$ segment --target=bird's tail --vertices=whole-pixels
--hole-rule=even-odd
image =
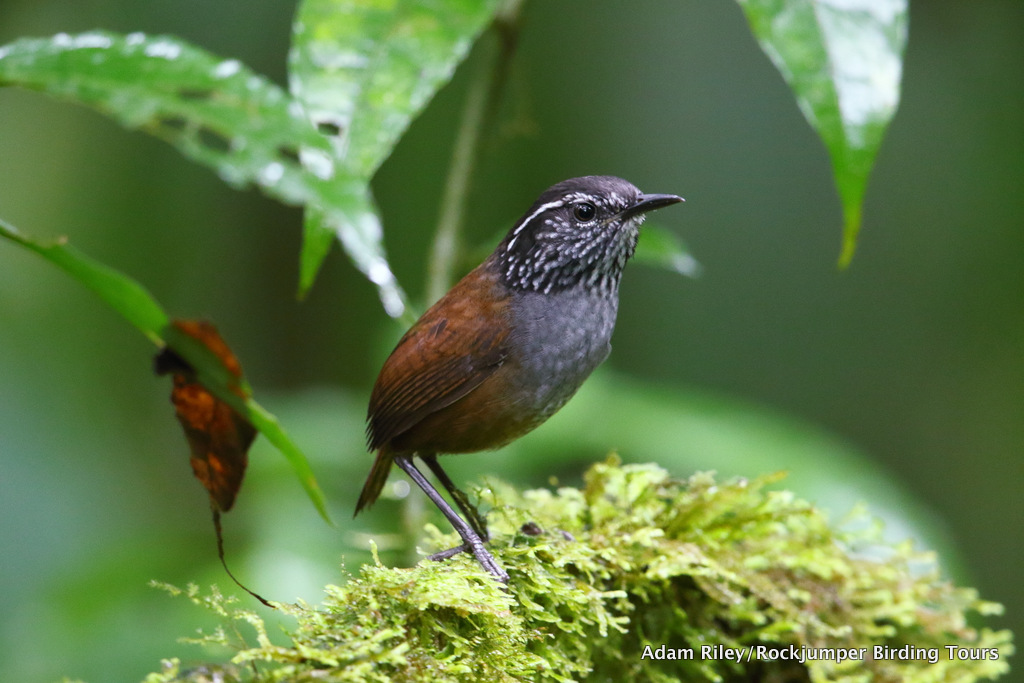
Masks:
[[[363,509],[372,505],[379,496],[387,480],[393,460],[393,455],[390,449],[385,445],[379,449],[374,463],[365,483],[357,503],[355,516]]]

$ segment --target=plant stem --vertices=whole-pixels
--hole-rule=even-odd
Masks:
[[[487,51],[469,86],[464,105],[440,208],[438,223],[431,251],[426,292],[428,302],[433,303],[443,295],[451,285],[459,251],[459,243],[464,221],[464,215],[472,176],[478,155],[483,132],[488,127],[495,114],[500,95],[517,42],[519,27],[519,15],[523,0],[507,0],[496,13],[493,26],[498,35],[499,45],[489,40],[482,47]]]

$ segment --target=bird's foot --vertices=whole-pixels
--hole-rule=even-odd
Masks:
[[[464,543],[458,546],[432,554],[427,558],[433,561],[441,561],[452,557],[462,552],[471,552],[476,558],[482,567],[490,573],[500,582],[504,584],[508,583],[510,577],[493,556],[480,544]]]

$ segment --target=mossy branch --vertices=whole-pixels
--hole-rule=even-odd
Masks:
[[[1000,676],[1013,649],[1011,633],[968,626],[968,617],[998,613],[1000,607],[940,578],[931,555],[880,542],[877,525],[861,514],[834,529],[819,510],[788,492],[769,489],[782,475],[718,483],[707,473],[676,481],[656,465],[622,465],[614,458],[590,469],[584,489],[519,491],[495,482],[480,494],[491,507],[492,551],[512,576],[506,591],[466,555],[443,562],[424,561],[408,570],[369,565],[342,587],[330,586],[323,605],[280,605],[297,623],[287,645],[274,645],[254,612],[225,608],[226,600],[190,592],[193,600],[255,627],[257,644],[240,649],[229,664],[186,671],[173,659],[146,683],[208,679],[214,671],[225,681],[568,681],[572,680],[717,681],[969,681]],[[429,526],[431,542],[441,548],[457,541]],[[224,645],[223,629],[209,639]]]

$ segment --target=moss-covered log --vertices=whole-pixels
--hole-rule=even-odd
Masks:
[[[832,526],[818,509],[783,490],[771,490],[781,476],[718,483],[707,473],[677,481],[656,465],[621,465],[613,458],[590,469],[584,489],[518,491],[494,484],[480,494],[490,506],[491,550],[512,576],[506,590],[465,554],[444,562],[423,561],[409,570],[368,565],[341,587],[329,586],[323,605],[281,605],[297,622],[287,644],[273,645],[257,614],[229,606],[229,599],[189,592],[195,601],[220,611],[226,618],[247,620],[256,629],[256,645],[239,650],[230,663],[187,670],[172,660],[146,683],[185,680],[329,681],[968,681],[997,677],[1007,671],[1012,635],[968,623],[1001,608],[941,578],[934,558],[905,544],[886,545],[866,513]],[[432,529],[430,542],[442,547],[457,541]],[[226,640],[219,632],[207,640]]]

